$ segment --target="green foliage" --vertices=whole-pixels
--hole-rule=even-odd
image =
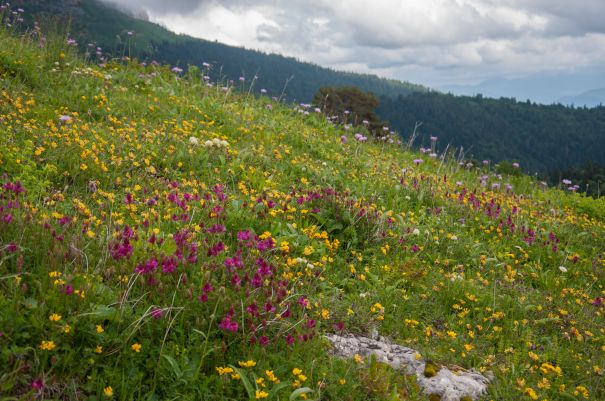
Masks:
[[[575,166],[565,169],[556,169],[551,171],[547,177],[549,184],[569,189],[576,185],[578,186],[577,191],[593,197],[605,196],[605,166],[589,161],[580,166]],[[570,180],[571,184],[564,184],[562,180]]]
[[[406,138],[410,136],[417,121],[423,123],[416,145],[426,146],[430,145],[429,136],[437,136],[442,149],[447,145],[457,148],[462,147],[466,156],[498,162],[505,160],[518,160],[524,172],[545,174],[549,171],[584,164],[588,159],[601,164],[605,163],[605,153],[600,150],[605,147],[605,107],[587,108],[572,108],[561,105],[537,105],[505,98],[493,99],[480,96],[472,97],[431,92],[395,97],[382,97],[376,114],[385,119]]]
[[[400,371],[395,371],[388,365],[377,361],[375,357],[371,357],[368,362],[369,366],[359,369],[358,373],[360,382],[369,399],[381,399],[392,401],[422,399],[420,395],[420,390],[418,386],[414,375],[407,375]]]
[[[382,129],[385,123],[379,120],[375,113],[375,110],[379,103],[378,99],[371,92],[365,93],[354,87],[322,87],[315,95],[313,99],[313,104],[317,105],[329,118],[337,117],[335,122],[343,124],[351,124],[354,126],[361,126],[366,128],[376,136],[384,135]]]

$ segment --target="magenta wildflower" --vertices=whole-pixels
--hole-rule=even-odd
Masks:
[[[151,311],[151,315],[154,319],[158,319],[162,318],[163,314],[163,310],[159,308],[155,308]]]
[[[301,296],[297,301],[299,305],[300,305],[304,308],[308,307],[309,305],[309,301],[305,298]]]
[[[40,390],[44,387],[44,383],[42,379],[43,378],[38,378],[34,380],[33,380],[31,384],[31,387],[36,390]]]
[[[237,239],[240,241],[248,241],[250,238],[250,231],[248,230],[244,230],[246,231],[241,231],[237,233]]]
[[[274,246],[273,238],[269,237],[264,240],[258,242],[257,244],[257,248],[259,251],[263,251],[273,249],[275,245]]]
[[[116,260],[129,258],[133,252],[133,247],[130,243],[129,239],[125,238],[122,242],[117,242],[112,245],[109,251],[112,257]]]
[[[163,257],[162,264],[162,272],[166,274],[170,274],[174,272],[177,269],[178,263],[175,257]]]
[[[226,232],[226,229],[224,225],[220,224],[216,224],[206,230],[208,233],[215,234],[220,234]]]
[[[225,250],[225,247],[223,242],[220,242],[215,245],[211,247],[208,251],[208,256],[216,256],[218,255]]]
[[[224,317],[218,327],[225,331],[232,332],[237,332],[238,328],[238,323],[235,321],[231,320],[232,316],[233,315],[226,315],[228,316]]]
[[[74,289],[72,285],[68,284],[64,286],[62,290],[66,295],[72,295],[74,291]]]
[[[253,316],[258,316],[259,310],[257,305],[254,301],[252,304],[246,307],[246,312]]]

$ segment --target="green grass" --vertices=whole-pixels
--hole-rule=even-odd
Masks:
[[[196,75],[180,76],[163,67],[110,63],[100,67],[86,64],[62,39],[51,38],[39,49],[36,37],[19,37],[0,31],[0,169],[3,187],[0,194],[0,390],[3,399],[254,399],[266,396],[270,399],[376,400],[425,399],[412,379],[370,360],[362,364],[331,357],[322,334],[341,330],[366,335],[375,330],[394,341],[412,347],[432,361],[495,373],[487,400],[604,399],[602,372],[605,361],[604,308],[598,304],[604,296],[604,202],[541,187],[528,176],[497,176],[492,170],[465,170],[447,156],[444,162],[407,151],[395,141],[354,142],[353,132],[331,126],[321,114],[303,112],[235,89],[224,93],[221,82],[208,87]],[[213,139],[227,142],[228,146],[203,146]],[[485,187],[479,183],[482,175],[489,176]]]

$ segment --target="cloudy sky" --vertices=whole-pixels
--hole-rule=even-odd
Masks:
[[[134,10],[145,10],[152,21],[159,22],[174,31],[238,46],[283,54],[338,69],[376,74],[437,87],[458,84],[476,84],[494,77],[514,79],[534,74],[561,74],[572,75],[588,69],[605,72],[605,0],[306,0],[113,0]],[[605,86],[605,75],[600,86]]]

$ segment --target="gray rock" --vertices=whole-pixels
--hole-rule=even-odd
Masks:
[[[439,395],[442,401],[458,401],[463,397],[469,397],[473,400],[477,400],[487,392],[487,386],[493,377],[488,374],[489,378],[474,370],[452,370],[442,366],[434,377],[424,377],[425,363],[422,359],[417,357],[418,353],[414,349],[391,343],[382,336],[375,339],[355,335],[341,336],[329,333],[326,337],[332,345],[332,354],[346,358],[352,358],[357,354],[364,357],[374,355],[379,362],[383,362],[395,369],[403,371],[407,374],[416,374],[418,385],[426,395]]]

